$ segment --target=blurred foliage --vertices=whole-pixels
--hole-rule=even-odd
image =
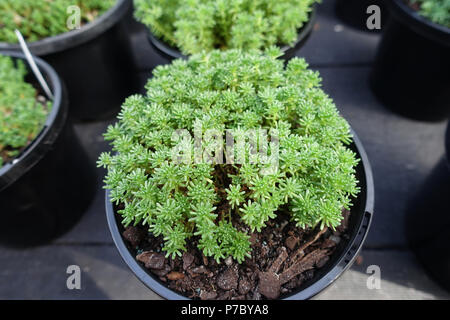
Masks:
[[[263,49],[273,45],[293,45],[298,35],[298,31],[308,20],[313,4],[320,0],[135,0],[135,15],[137,19],[147,26],[156,36],[161,38],[169,44],[178,48],[185,54],[199,53],[204,50],[236,48],[245,49]]]
[[[80,21],[82,25],[91,22],[114,5],[117,0],[0,0],[0,42],[16,43],[17,39],[14,30],[18,29],[27,41],[36,41],[48,37],[57,35],[65,32],[70,31],[67,26],[67,21],[71,14],[67,12],[68,7],[76,5],[80,8]]]
[[[41,130],[51,107],[51,102],[42,103],[37,100],[38,93],[35,88],[24,80],[27,70],[22,60],[14,60],[7,56],[0,55],[0,167],[7,161],[16,156],[32,141]]]
[[[413,4],[418,4],[420,7],[419,13],[423,16],[429,19],[435,23],[445,26],[450,28],[450,0],[409,0]]]

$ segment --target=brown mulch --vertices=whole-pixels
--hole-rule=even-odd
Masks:
[[[347,237],[346,232],[350,213],[344,209],[344,219],[340,227],[333,231],[326,229],[305,230],[298,228],[291,222],[287,223],[289,217],[285,214],[279,214],[277,218],[267,223],[267,227],[260,232],[251,234],[252,252],[252,257],[239,264],[230,258],[224,260],[218,265],[214,259],[205,257],[197,247],[197,238],[192,238],[183,256],[174,259],[165,257],[161,250],[163,243],[161,237],[155,238],[142,227],[129,227],[123,232],[123,236],[134,252],[138,261],[171,289],[187,297],[194,299],[248,300],[275,299],[296,291],[304,282],[313,278],[317,270],[326,266],[337,245],[342,239]],[[234,221],[234,225],[243,228],[238,221]]]

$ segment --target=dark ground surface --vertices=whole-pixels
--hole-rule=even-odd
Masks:
[[[319,295],[319,299],[450,299],[450,294],[444,291],[428,277],[408,247],[405,237],[404,220],[407,213],[406,207],[432,169],[444,155],[444,134],[446,122],[429,123],[411,120],[395,115],[378,102],[368,86],[368,77],[380,36],[376,33],[359,31],[347,26],[334,15],[334,0],[325,0],[319,9],[314,31],[304,47],[296,54],[306,58],[312,68],[320,72],[323,79],[323,88],[335,101],[338,108],[354,129],[362,141],[370,159],[375,179],[375,209],[373,223],[359,261],[329,288]],[[104,191],[99,187],[95,199],[79,223],[67,234],[47,245],[22,250],[0,247],[0,299],[157,299],[156,295],[142,285],[130,272],[116,250],[107,227],[104,209]],[[136,71],[144,84],[154,66],[168,61],[157,57],[146,39],[145,33],[140,25],[136,24],[130,31],[135,48]],[[108,121],[79,124],[75,128],[94,162],[100,153],[108,148],[101,136],[112,119]],[[66,268],[74,263],[82,269],[81,290],[68,290],[66,286]],[[381,290],[369,290],[366,284],[369,276],[366,272],[369,265],[378,265],[381,270]],[[103,173],[98,169],[99,186]]]

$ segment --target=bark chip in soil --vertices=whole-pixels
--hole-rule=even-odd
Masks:
[[[163,254],[150,251],[145,251],[137,256],[136,259],[144,264],[146,268],[159,270],[164,268],[165,262],[165,258]]]
[[[238,285],[238,277],[239,277],[237,268],[234,267],[230,267],[218,275],[217,280],[217,286],[223,290],[227,290],[236,289]]]

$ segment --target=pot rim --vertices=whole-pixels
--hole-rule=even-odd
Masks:
[[[302,46],[312,32],[316,17],[317,8],[315,3],[311,9],[308,20],[299,30],[297,38],[293,46],[284,45],[280,48],[284,55],[285,56],[289,55],[293,51],[297,50],[298,48]],[[183,54],[179,49],[169,45],[164,41],[154,35],[146,25],[145,27],[147,31],[147,36],[151,45],[157,50],[164,55],[172,59],[180,59],[178,58],[187,59],[188,55]]]
[[[39,58],[34,57],[36,64],[46,79],[53,94],[54,98],[52,102],[52,108],[41,130],[31,143],[14,159],[0,167],[0,191],[4,189],[18,179],[35,165],[51,147],[58,136],[65,122],[67,115],[67,107],[63,108],[63,85],[56,71],[47,63]],[[21,59],[28,68],[28,64],[24,54],[17,52],[0,51],[0,55],[10,56],[15,59]],[[30,70],[29,74],[32,74]]]
[[[306,287],[283,298],[289,300],[309,299],[317,294],[333,283],[342,273],[350,267],[357,256],[368,233],[370,227],[374,206],[374,185],[372,171],[367,155],[363,147],[361,142],[354,131],[350,129],[353,136],[353,142],[349,147],[353,146],[361,161],[363,178],[365,183],[362,183],[362,187],[365,187],[365,197],[363,205],[364,209],[359,212],[358,220],[354,227],[351,238],[342,250],[341,254],[332,265],[327,268],[328,271],[318,279]],[[114,209],[109,196],[109,190],[105,190],[105,202],[107,222],[113,240],[122,258],[137,278],[151,290],[161,297],[168,299],[179,300],[190,300],[190,299],[170,289],[157,280],[155,276],[141,266],[130,252],[121,235],[115,215]]]
[[[403,23],[407,27],[413,30],[423,36],[427,38],[440,43],[445,46],[450,46],[450,28],[436,23],[421,15],[415,10],[410,7],[402,0],[395,0],[391,1],[388,1],[391,10],[392,15]]]
[[[108,30],[114,25],[123,17],[125,13],[132,5],[131,0],[117,0],[114,6],[109,9],[93,21],[83,25],[80,29],[70,30],[57,35],[44,38],[43,39],[31,42],[27,42],[29,48],[32,53],[36,55],[44,55],[56,53],[72,48],[87,42],[97,37]],[[21,50],[20,45],[15,43],[0,42],[0,50]]]
[[[445,156],[447,164],[450,170],[450,121],[448,121],[445,133]]]

